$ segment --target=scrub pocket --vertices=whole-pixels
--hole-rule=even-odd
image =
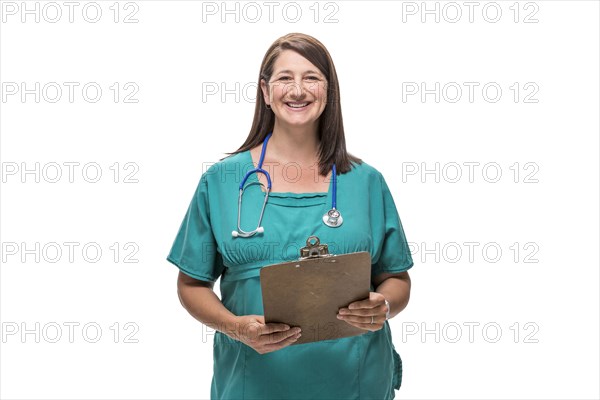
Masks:
[[[259,354],[250,348],[246,348],[245,379],[245,398],[252,399],[359,399],[359,359],[357,341],[352,338],[345,338],[332,341],[326,341],[294,345],[266,354]]]
[[[215,334],[213,345],[213,377],[211,387],[211,399],[243,399],[244,378],[242,369],[245,345],[218,331]]]
[[[394,368],[393,385],[394,389],[399,390],[401,386],[402,378],[402,361],[400,356],[396,351],[395,349],[393,350]]]

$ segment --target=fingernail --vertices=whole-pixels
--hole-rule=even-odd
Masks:
[[[341,309],[340,308],[339,313],[344,314],[345,314],[349,311],[346,309]]]
[[[338,314],[337,317],[339,319],[343,319],[343,315]]]

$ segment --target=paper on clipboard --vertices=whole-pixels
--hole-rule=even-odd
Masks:
[[[260,272],[260,277],[265,323],[276,322],[285,323],[292,327],[299,326],[302,330],[302,335],[293,345],[360,335],[368,332],[336,318],[338,310],[352,302],[369,298],[371,275],[371,258],[369,252],[360,252],[338,255],[327,254],[327,245],[320,245],[318,238],[312,236],[307,239],[307,247],[300,250],[306,255],[297,261],[286,262],[263,267]],[[312,238],[316,239],[316,244],[311,243]]]

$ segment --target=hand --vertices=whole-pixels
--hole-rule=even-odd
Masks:
[[[382,328],[386,320],[386,314],[388,309],[385,303],[385,298],[381,293],[375,292],[369,292],[369,298],[351,303],[345,308],[341,308],[338,313],[337,317],[351,325],[369,331],[376,331]],[[371,324],[372,318],[373,316],[373,324]]]
[[[235,327],[229,336],[251,347],[260,354],[272,352],[283,348],[295,342],[301,335],[299,326],[292,328],[286,324],[280,323],[271,323],[265,324],[264,316],[258,315],[237,316],[235,323]]]

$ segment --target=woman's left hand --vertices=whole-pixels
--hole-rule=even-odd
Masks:
[[[370,331],[376,331],[382,328],[386,320],[387,307],[385,303],[385,298],[381,293],[375,292],[370,292],[369,298],[351,303],[346,308],[342,308],[338,310],[337,318],[343,320],[349,324],[362,329]]]

